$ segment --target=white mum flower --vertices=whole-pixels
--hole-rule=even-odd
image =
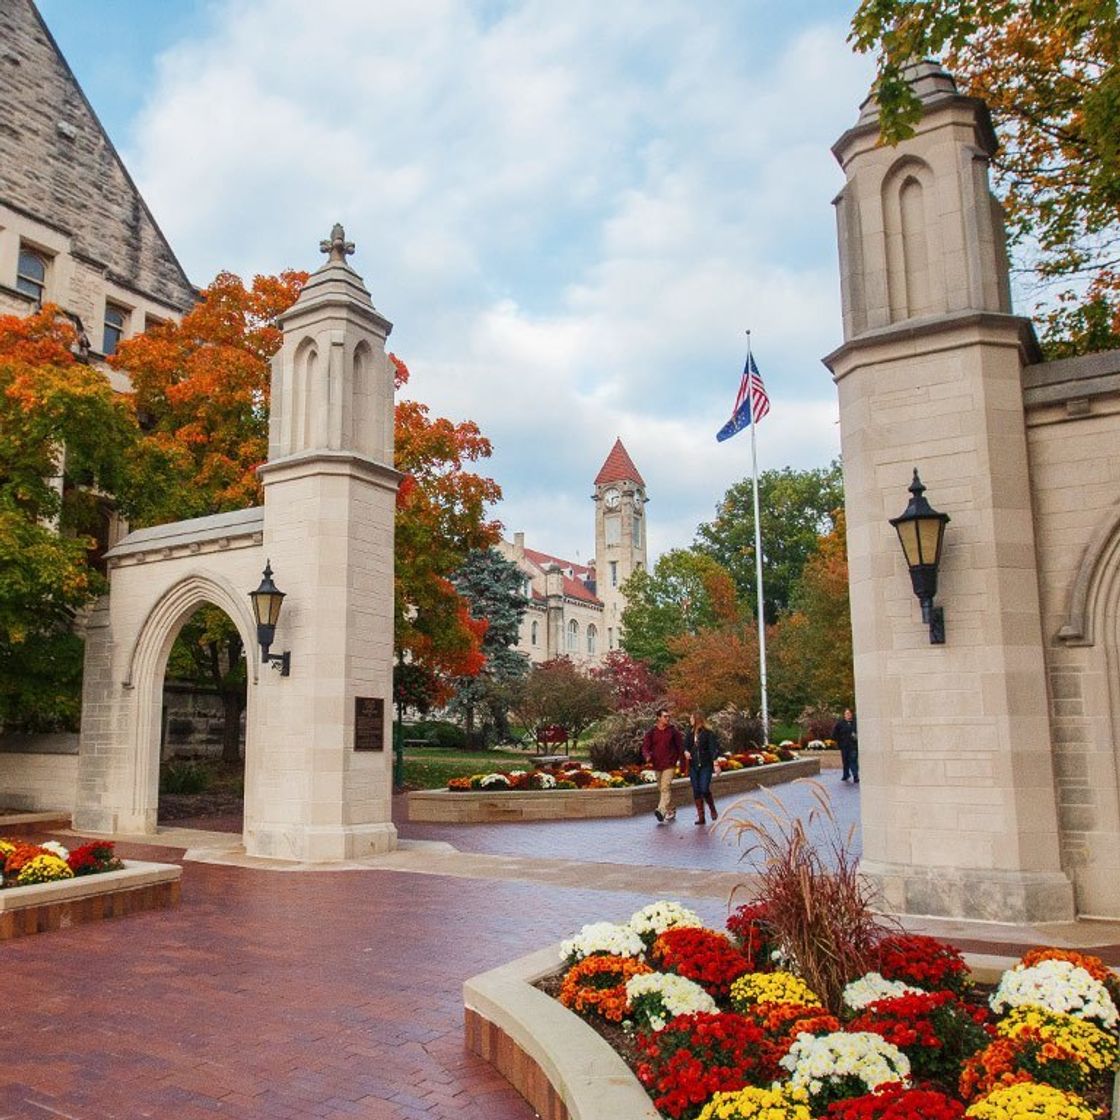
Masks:
[[[638,1005],[636,1017],[643,1021],[651,1031],[661,1030],[669,1020],[678,1015],[702,1012],[714,1013],[719,1009],[711,996],[699,985],[681,976],[654,972],[631,977],[626,984],[628,1002],[632,1005]],[[648,1000],[642,997],[655,997]]]
[[[1065,960],[1044,960],[1033,966],[1018,965],[1004,973],[997,989],[990,998],[990,1006],[998,1014],[1012,1007],[1032,1005],[1083,1019],[1090,1019],[1110,1030],[1116,1027],[1118,1020],[1117,1009],[1106,987],[1083,968]]]
[[[59,842],[51,840],[39,845],[42,848],[55,854],[62,860],[67,860],[70,854],[68,849]]]
[[[845,986],[842,998],[844,1005],[853,1010],[861,1010],[876,1001],[914,993],[921,993],[922,990],[898,981],[887,980],[877,972],[870,972]]]
[[[481,779],[480,788],[485,789],[507,789],[511,786],[509,780],[504,774],[492,773],[486,775]]]
[[[837,1032],[822,1036],[801,1033],[780,1063],[791,1075],[788,1083],[817,1095],[828,1082],[838,1082],[849,1076],[857,1077],[869,1092],[881,1084],[898,1081],[909,1084],[910,1064],[906,1056],[895,1046],[874,1032]]]
[[[548,773],[543,772],[537,772],[535,781],[538,781],[541,789],[550,789],[554,788],[556,784],[556,780],[554,776]]]
[[[658,776],[656,771],[649,769],[643,769],[640,774],[642,783],[656,783],[658,779]]]
[[[579,960],[597,953],[602,953],[622,957],[640,957],[644,955],[645,946],[642,940],[628,925],[608,922],[598,922],[584,925],[576,935],[561,944],[560,955],[563,960]]]
[[[628,924],[633,931],[649,943],[667,929],[679,927],[700,927],[704,924],[697,914],[675,902],[662,900],[648,905],[635,912],[631,917]]]

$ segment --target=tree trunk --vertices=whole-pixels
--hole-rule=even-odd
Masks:
[[[223,764],[236,765],[241,762],[240,721],[246,702],[245,693],[239,689],[226,689],[222,691],[223,715],[222,758]]]

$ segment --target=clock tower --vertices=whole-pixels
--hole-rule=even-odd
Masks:
[[[625,605],[622,586],[634,571],[646,568],[647,544],[644,508],[647,500],[644,481],[619,438],[615,443],[595,480],[595,492],[591,498],[595,502],[596,594],[604,605],[604,653],[620,647],[621,618]]]

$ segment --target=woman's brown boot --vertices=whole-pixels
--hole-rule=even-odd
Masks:
[[[696,808],[697,818],[694,823],[697,825],[702,825],[706,824],[704,809],[704,800],[701,798],[697,798],[694,803]]]
[[[713,796],[709,791],[706,795],[707,806],[710,810],[712,822],[718,820],[718,814],[715,805]]]

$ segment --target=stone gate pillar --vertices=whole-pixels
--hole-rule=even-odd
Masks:
[[[1038,359],[1030,322],[1011,313],[1001,214],[988,186],[987,164],[997,145],[985,105],[959,94],[950,76],[928,61],[910,71],[924,110],[914,136],[895,147],[879,147],[877,110],[871,98],[833,150],[848,179],[837,200],[845,342],[825,360],[838,386],[847,519],[857,711],[860,727],[864,872],[882,888],[888,905],[896,911],[1010,921],[1046,921],[1073,917],[1073,889],[1060,867],[1034,536],[1020,372],[1025,360]],[[938,597],[946,616],[947,644],[931,646],[890,519],[902,512],[915,465],[935,507],[950,515]]]
[[[262,668],[254,752],[247,758],[245,844],[249,854],[307,860],[345,859],[390,850],[397,839],[391,820],[391,695],[393,643],[394,513],[399,475],[393,470],[393,368],[383,346],[392,326],[374,307],[360,276],[345,262],[353,248],[338,225],[321,248],[330,255],[282,318],[284,341],[272,369],[269,459],[260,469],[264,487],[264,554],[271,562],[276,584],[287,594],[273,649],[292,651],[289,678]]]

